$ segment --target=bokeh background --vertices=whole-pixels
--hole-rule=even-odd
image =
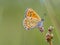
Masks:
[[[54,26],[54,30],[53,31],[54,37],[52,41],[53,43],[53,45],[60,45],[60,0],[0,0],[0,45],[50,45],[46,42],[45,37],[45,36],[48,30],[47,30],[50,25],[53,25]],[[35,28],[29,31],[26,31],[23,26],[24,13],[26,9],[27,8],[31,8],[35,10],[39,15],[41,18],[44,14],[45,13],[46,13],[45,22],[44,21],[45,32],[41,33],[37,28]]]

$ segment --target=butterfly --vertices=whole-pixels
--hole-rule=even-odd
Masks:
[[[42,33],[44,29],[43,25],[44,19],[43,19],[31,8],[27,8],[25,12],[23,23],[24,28],[27,30],[29,30],[36,27],[39,28],[39,29]]]

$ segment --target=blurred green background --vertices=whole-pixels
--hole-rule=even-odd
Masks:
[[[53,45],[60,45],[60,0],[0,0],[0,45],[49,45],[46,41],[45,39],[45,35],[47,32],[48,27],[51,25],[55,26],[54,27],[54,30],[53,31],[54,37],[52,41],[53,43]],[[23,26],[24,13],[26,9],[27,8],[31,8],[35,10],[39,15],[40,16],[42,17],[45,12],[47,16],[45,17],[45,21],[44,25],[45,29],[45,32],[41,33],[37,28],[35,28],[29,31],[26,31]]]

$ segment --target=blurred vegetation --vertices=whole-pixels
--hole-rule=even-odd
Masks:
[[[49,26],[52,25],[55,27],[54,32],[53,30],[54,38],[52,42],[53,42],[53,45],[60,45],[60,38],[59,33],[60,35],[60,29],[59,31],[60,27],[59,28],[60,24],[60,0],[0,0],[0,45],[48,45],[48,44],[45,39],[45,35]],[[42,33],[36,28],[33,29],[29,31],[26,31],[23,26],[24,13],[26,9],[27,8],[31,8],[35,10],[39,15],[41,18],[44,14],[45,12],[47,15],[45,18],[45,24],[44,22],[45,31],[46,32]]]

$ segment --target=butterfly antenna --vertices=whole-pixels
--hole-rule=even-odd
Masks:
[[[44,13],[44,15],[42,17],[42,21],[46,20],[45,19],[46,13]]]

